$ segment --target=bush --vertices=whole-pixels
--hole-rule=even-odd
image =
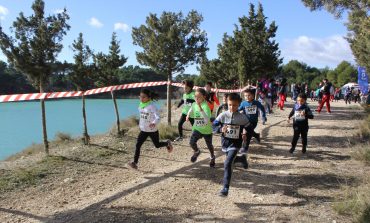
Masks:
[[[164,140],[165,139],[170,139],[172,140],[179,136],[177,127],[168,125],[163,123],[159,124],[158,128],[160,139]]]
[[[120,120],[121,135],[125,135],[123,134],[126,133],[130,131],[130,129],[135,127],[138,126],[139,122],[139,119],[135,116],[131,116],[123,120]],[[117,126],[118,125],[114,124],[109,131],[109,134],[112,135],[117,135]]]
[[[55,136],[55,141],[60,141],[58,142],[63,141],[63,142],[66,141],[71,141],[72,139],[71,135],[67,133],[59,132],[57,132]]]

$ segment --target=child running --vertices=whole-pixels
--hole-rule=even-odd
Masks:
[[[302,153],[306,153],[307,143],[307,136],[309,127],[308,124],[308,119],[313,119],[314,117],[310,109],[306,103],[307,97],[304,93],[302,93],[298,95],[297,101],[289,115],[287,122],[290,123],[290,119],[294,116],[293,123],[294,135],[292,141],[292,147],[288,152],[293,153],[297,144],[300,134],[302,138]]]
[[[170,140],[167,140],[167,142],[159,142],[159,134],[157,126],[160,121],[160,117],[158,113],[158,110],[153,103],[155,101],[158,99],[158,95],[155,93],[147,89],[142,89],[140,93],[140,100],[139,109],[140,117],[139,124],[140,132],[137,140],[135,153],[134,157],[134,161],[129,163],[129,166],[134,169],[138,168],[137,164],[139,159],[141,148],[142,145],[148,137],[150,137],[156,148],[167,147],[167,151],[171,154],[173,147]]]
[[[224,168],[223,187],[219,194],[221,196],[226,196],[228,195],[232,172],[232,166],[238,152],[242,145],[243,138],[246,138],[246,131],[245,127],[249,126],[249,120],[245,115],[238,112],[238,108],[241,102],[240,94],[232,93],[228,95],[228,111],[224,111],[217,117],[213,123],[214,127],[220,126],[221,133],[222,147],[222,151],[226,153],[226,159],[224,163]]]
[[[228,111],[228,95],[230,94],[226,93],[223,96],[223,103],[217,108],[216,113],[216,117],[218,117],[222,112],[227,111]]]
[[[180,118],[178,123],[178,127],[179,137],[174,140],[177,141],[182,141],[183,139],[183,125],[186,120],[186,117],[191,106],[194,101],[195,103],[195,93],[193,90],[194,85],[193,81],[185,80],[184,82],[183,80],[184,88],[184,94],[182,99],[178,105],[178,109],[181,105],[183,105],[182,112],[182,114]],[[194,118],[191,116],[190,118],[189,116],[189,120],[190,122],[192,126],[194,122]]]
[[[244,91],[244,95],[245,101],[242,102],[238,109],[238,110],[243,112],[249,120],[250,124],[247,129],[247,136],[245,140],[244,139],[245,142],[241,151],[242,155],[237,157],[236,162],[240,162],[242,163],[244,168],[246,169],[248,168],[248,164],[246,156],[246,154],[249,149],[249,145],[252,138],[253,137],[255,137],[258,143],[260,143],[260,134],[254,131],[257,126],[258,122],[259,112],[261,111],[262,114],[263,124],[267,121],[265,109],[259,101],[254,100],[254,93],[252,89],[247,89]]]
[[[205,99],[206,95],[206,91],[202,88],[198,88],[195,93],[195,99],[196,103],[193,103],[185,120],[189,120],[192,115],[194,118],[194,124],[192,128],[192,133],[190,141],[190,145],[192,148],[194,153],[191,158],[191,162],[195,163],[197,159],[201,152],[197,145],[197,141],[202,138],[204,138],[208,148],[211,156],[210,159],[210,164],[209,162],[210,167],[215,167],[215,161],[214,148],[212,144],[212,128],[210,119],[211,115],[211,111]]]

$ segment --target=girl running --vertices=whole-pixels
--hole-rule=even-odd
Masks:
[[[159,142],[159,134],[157,126],[160,122],[160,118],[157,107],[152,103],[158,99],[158,94],[154,93],[147,89],[142,89],[140,93],[140,100],[139,109],[140,117],[139,124],[140,132],[137,140],[135,153],[134,157],[134,161],[129,163],[129,166],[134,169],[138,168],[137,164],[139,159],[141,148],[142,145],[148,137],[150,137],[156,148],[167,147],[167,151],[171,154],[173,147],[170,140],[167,140],[167,142]]]
[[[190,117],[194,117],[194,124],[192,128],[192,133],[190,141],[190,145],[194,152],[191,158],[191,162],[195,162],[200,154],[200,150],[197,145],[197,141],[202,138],[204,138],[208,148],[211,156],[210,159],[210,164],[209,162],[210,167],[215,167],[215,161],[214,148],[212,144],[212,128],[210,119],[211,115],[211,111],[205,99],[206,97],[206,92],[203,88],[198,88],[195,93],[195,103],[193,103],[188,113],[186,120],[190,120]]]
[[[185,123],[187,114],[193,102],[195,102],[195,93],[193,90],[194,85],[193,81],[185,80],[184,82],[183,80],[184,88],[184,93],[183,97],[178,106],[178,108],[182,105],[183,105],[182,112],[182,114],[180,118],[178,123],[178,127],[179,137],[174,140],[177,141],[182,141],[183,139],[183,124]],[[189,117],[189,120],[191,124],[192,126],[194,122],[194,118],[193,117]]]

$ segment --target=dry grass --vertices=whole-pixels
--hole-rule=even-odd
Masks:
[[[131,128],[138,126],[139,122],[138,118],[135,116],[131,116],[125,119],[120,121],[121,134],[118,136],[122,136],[130,131]],[[116,124],[114,124],[109,131],[109,134],[113,136],[117,136],[117,128]]]
[[[67,133],[59,132],[58,131],[55,135],[55,140],[53,141],[62,142],[69,141],[73,140],[71,135]]]

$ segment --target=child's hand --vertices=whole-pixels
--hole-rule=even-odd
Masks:
[[[247,137],[246,134],[243,134],[242,136],[242,140],[245,141],[246,141]]]
[[[189,121],[190,120],[188,115],[187,117],[186,115],[186,121]]]
[[[305,116],[305,111],[304,110],[300,112],[301,117],[302,116]]]
[[[226,125],[222,127],[222,132],[225,133],[227,132],[228,126],[229,125]]]
[[[150,128],[155,128],[156,125],[152,123],[152,124],[149,125]]]

